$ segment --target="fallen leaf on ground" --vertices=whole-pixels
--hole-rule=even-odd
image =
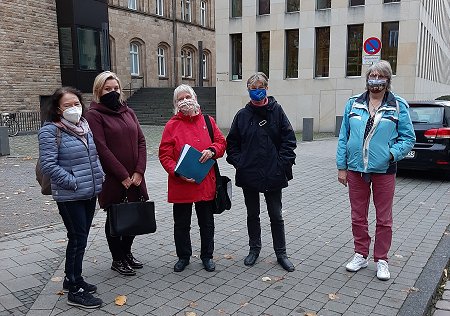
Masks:
[[[306,316],[317,316],[317,314],[313,312],[307,312],[303,315]]]
[[[225,254],[224,257],[224,258],[230,260],[235,258],[233,256],[229,254]]]
[[[271,281],[271,278],[269,277],[262,277],[262,281],[267,282]]]
[[[127,297],[123,295],[120,295],[115,298],[115,304],[119,306],[123,306],[125,303],[126,305]]]
[[[64,243],[67,241],[64,239],[60,239],[55,242],[59,243]]]
[[[62,281],[62,277],[53,277],[52,276],[51,281],[56,282],[61,282]]]
[[[247,302],[241,302],[240,305],[242,307],[249,305],[249,303]]]
[[[419,289],[414,287],[410,287],[408,288],[400,291],[410,293],[419,291]]]
[[[329,293],[328,296],[330,300],[333,300],[338,299],[338,296],[334,293]]]
[[[23,251],[23,252],[28,250],[30,248],[28,247],[24,247],[20,250],[22,251]]]
[[[59,291],[55,294],[62,296],[64,295],[64,291],[62,290]]]
[[[185,316],[194,316],[198,315],[194,312],[188,311],[190,312],[185,312]]]
[[[274,280],[276,282],[286,279],[285,278],[284,276],[279,276],[281,277],[275,277]]]
[[[194,308],[198,306],[198,303],[194,302],[192,302],[188,305],[192,308]]]
[[[403,258],[403,256],[399,254],[395,254],[394,256],[398,258]]]

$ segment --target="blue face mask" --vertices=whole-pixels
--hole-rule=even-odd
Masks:
[[[263,100],[266,96],[266,89],[249,89],[249,95],[251,100],[255,101],[259,101]]]

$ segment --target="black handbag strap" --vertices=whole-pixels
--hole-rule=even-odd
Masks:
[[[269,128],[267,119],[257,112],[254,112],[254,113],[259,119],[258,125],[264,129],[275,146],[278,151],[281,143],[278,141],[278,137],[276,137],[273,130]]]
[[[212,142],[214,142],[214,136],[212,128],[212,125],[210,120],[209,115],[205,114],[203,116],[210,136]],[[220,176],[220,171],[218,166],[217,159],[216,162],[214,165],[214,167],[216,175],[216,183],[218,183],[218,180]]]
[[[128,193],[129,187],[128,189],[124,188],[123,193],[123,195],[122,202],[126,203],[130,202],[128,200]],[[137,187],[136,188],[139,192],[141,196],[140,195],[139,201],[145,201],[144,196],[142,193],[142,191],[140,185]]]

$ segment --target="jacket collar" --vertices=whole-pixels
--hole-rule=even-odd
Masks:
[[[389,91],[387,91],[383,99],[382,103],[383,103],[381,107],[384,108],[389,108],[393,107],[396,108],[396,99],[393,93]],[[368,90],[357,97],[355,101],[359,106],[355,106],[358,107],[367,107],[368,101],[367,103],[368,97]]]
[[[274,107],[277,102],[273,96],[268,96],[268,102],[266,105],[262,106],[260,106],[260,108],[264,107],[269,111],[273,111]],[[256,107],[257,108],[259,107],[254,105],[250,102],[248,102],[245,108],[251,111],[251,112],[255,111]]]
[[[92,101],[90,105],[89,110],[96,110],[103,113],[113,115],[118,115],[128,111],[128,107],[126,103],[120,107],[119,108],[117,111],[114,111],[102,104],[94,101]]]
[[[186,115],[179,111],[175,116],[178,119],[184,121],[197,121],[198,119],[203,117],[203,115],[201,109],[199,109],[199,114],[198,114],[194,116],[190,116]]]

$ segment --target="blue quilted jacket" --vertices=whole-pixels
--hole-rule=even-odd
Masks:
[[[50,174],[51,181],[52,195],[55,201],[61,202],[90,199],[98,195],[101,192],[104,176],[91,131],[87,135],[87,145],[82,141],[80,137],[65,130],[61,130],[60,134],[61,138],[59,145],[56,140],[58,127],[52,123],[48,122],[40,129],[38,136],[41,167],[43,174]]]

